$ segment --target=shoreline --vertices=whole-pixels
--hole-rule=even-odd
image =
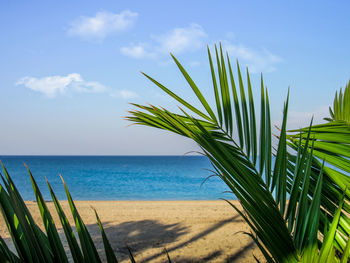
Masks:
[[[240,232],[244,231],[250,232],[249,227],[240,216],[226,201],[220,200],[158,201],[100,201],[92,200],[90,201],[74,201],[78,210],[92,237],[98,249],[102,259],[106,260],[102,247],[102,240],[92,207],[96,209],[111,244],[120,262],[130,262],[128,258],[125,244],[131,247],[137,262],[166,262],[165,247],[168,251],[173,262],[256,262],[253,255],[263,260],[261,253],[250,237]],[[35,201],[25,201],[35,221],[42,225],[40,214]],[[60,233],[62,232],[58,217],[52,202],[46,202],[49,208]],[[9,237],[2,216],[0,222],[0,234],[8,243]],[[60,201],[70,223],[74,225],[67,201]],[[238,200],[233,200],[234,204],[240,207]],[[69,245],[65,244],[66,249]]]

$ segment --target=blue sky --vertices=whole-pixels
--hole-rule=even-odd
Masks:
[[[273,122],[279,124],[283,102],[290,86],[291,94],[289,126],[298,128],[308,123],[313,114],[318,121],[328,115],[328,107],[332,102],[335,91],[344,86],[350,79],[350,42],[348,12],[350,7],[347,1],[250,1],[32,1],[0,1],[0,64],[1,90],[0,103],[2,107],[0,137],[0,154],[103,154],[110,155],[179,154],[198,149],[192,142],[166,132],[145,127],[131,126],[123,118],[131,108],[128,102],[150,103],[175,109],[176,104],[142,76],[140,70],[149,74],[192,102],[192,94],[168,54],[172,51],[188,70],[201,89],[212,99],[209,67],[207,62],[206,45],[212,46],[221,41],[233,61],[238,58],[242,66],[248,66],[252,73],[253,87],[257,94],[259,87],[259,74],[263,71],[265,83],[269,89]]]

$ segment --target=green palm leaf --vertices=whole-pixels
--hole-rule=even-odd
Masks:
[[[313,141],[313,154],[314,158],[313,165],[313,170],[318,171],[320,168],[321,159],[325,161],[324,174],[326,179],[325,190],[321,201],[324,211],[328,213],[328,218],[321,217],[322,224],[327,225],[333,219],[333,215],[336,209],[336,204],[342,200],[343,192],[345,192],[345,199],[350,201],[350,191],[346,190],[350,182],[350,178],[349,174],[350,170],[350,121],[350,91],[349,82],[346,86],[344,93],[340,89],[340,93],[336,92],[333,104],[333,109],[330,107],[330,118],[325,118],[329,122],[310,127],[310,135]],[[349,225],[350,221],[346,213],[350,212],[349,206],[346,202],[343,206],[344,212],[340,214],[339,232],[336,232],[335,236],[336,246],[340,251],[344,251],[347,245],[347,240],[342,235],[349,236],[350,232]],[[310,152],[310,146],[305,143],[307,139],[307,128],[300,129],[301,135],[298,135],[296,130],[291,130],[288,135],[289,145],[295,148],[298,143]],[[311,184],[316,183],[312,179]],[[315,176],[312,172],[311,177]]]
[[[278,145],[273,166],[272,159],[271,124],[268,94],[261,76],[261,96],[260,131],[256,128],[255,107],[249,73],[247,70],[247,92],[245,88],[240,68],[237,61],[239,93],[236,89],[235,82],[229,58],[225,62],[220,44],[220,53],[216,47],[217,73],[215,73],[211,54],[208,47],[209,61],[215,99],[214,107],[209,106],[194,82],[177,59],[173,58],[196,95],[210,116],[202,114],[200,110],[187,103],[184,99],[177,97],[163,85],[160,87],[190,111],[182,110],[182,115],[152,106],[148,107],[133,104],[139,109],[131,111],[127,119],[135,123],[154,127],[170,131],[192,139],[200,146],[213,165],[216,174],[225,182],[241,203],[243,211],[231,204],[237,210],[252,229],[251,237],[255,240],[268,262],[316,262],[321,258],[319,252],[325,249],[320,245],[323,239],[317,240],[323,232],[332,243],[332,252],[341,247],[347,247],[349,222],[341,211],[339,220],[325,212],[333,214],[342,209],[338,204],[342,197],[341,189],[335,184],[330,184],[327,167],[323,168],[322,164],[315,165],[315,160],[312,153],[304,149],[308,146],[317,153],[319,145],[312,145],[314,133],[312,129],[301,131],[299,143],[293,144],[287,141],[287,126],[288,96],[285,105],[281,131],[278,137]],[[339,227],[343,231],[334,233],[327,226],[327,221]],[[234,121],[236,125],[238,143],[234,138]],[[219,122],[211,115],[217,111]],[[296,150],[297,154],[289,152],[290,146]],[[329,259],[337,261],[334,252]],[[258,165],[257,160],[258,145],[260,153]],[[147,76],[152,81],[158,86],[158,82]],[[258,133],[260,142],[256,141]],[[333,193],[339,194],[332,198]],[[246,91],[248,95],[248,103],[246,97]],[[228,67],[228,74],[226,68],[226,62]],[[290,198],[289,204],[286,196]],[[227,77],[229,72],[230,82]]]
[[[8,247],[4,240],[0,236],[0,262],[12,263],[23,262],[68,262],[68,259],[53,219],[39,188],[32,174],[26,165],[46,232],[41,231],[39,227],[34,221],[20,194],[5,167],[2,165],[4,171],[5,177],[0,174],[4,185],[0,182],[0,211],[5,221],[13,242],[15,246],[17,254],[13,253]],[[77,263],[84,262],[101,262],[99,255],[90,235],[77,210],[66,185],[62,179],[66,192],[70,208],[76,225],[81,247],[78,244],[71,226],[51,186],[47,181],[49,189],[66,237],[72,255],[73,261]],[[100,228],[108,263],[114,263],[118,262],[99,218],[95,210],[97,221]],[[130,261],[135,262],[132,256]]]

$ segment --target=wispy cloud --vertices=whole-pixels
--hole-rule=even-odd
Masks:
[[[201,26],[193,23],[187,27],[183,28],[176,28],[167,33],[163,35],[155,36],[157,35],[151,37],[159,44],[157,48],[158,52],[165,53],[171,52],[177,54],[194,51],[199,49],[204,45],[203,40],[207,35]]]
[[[49,98],[53,98],[59,95],[71,95],[74,93],[102,93],[114,98],[125,99],[131,99],[139,97],[138,94],[131,90],[121,89],[123,90],[115,90],[105,86],[95,81],[85,81],[80,74],[76,73],[72,73],[65,76],[48,76],[39,78],[33,77],[23,77],[14,84],[17,86],[21,85],[29,89],[43,94]]]
[[[179,28],[175,28],[164,34],[158,35],[150,35],[150,41],[136,44],[130,44],[129,46],[125,46],[120,49],[121,53],[127,56],[138,59],[143,58],[158,58],[162,56],[171,52],[175,54],[180,54],[188,52],[192,52],[197,50],[204,46],[203,40],[207,37],[207,35],[201,26],[197,24],[193,23],[187,27]]]
[[[246,46],[242,44],[233,43],[229,41],[222,41],[223,46],[227,51],[231,57],[237,58],[241,64],[248,66],[249,70],[253,73],[268,72],[272,72],[276,70],[276,65],[284,60],[282,58],[276,55],[264,48],[260,49],[254,49]]]
[[[138,17],[138,13],[129,11],[130,10],[125,10],[120,13],[115,13],[103,11],[104,12],[97,12],[96,15],[91,17],[83,16],[80,17],[71,23],[70,27],[68,30],[68,34],[72,36],[77,36],[86,39],[96,39],[102,41],[106,37],[112,33],[124,31],[128,29],[134,25]]]
[[[157,56],[157,54],[147,47],[147,44],[141,43],[137,44],[132,44],[126,47],[122,47],[120,50],[122,54],[128,56],[132,58],[138,59],[143,58],[156,58]]]
[[[16,82],[16,85],[22,85],[34,91],[42,93],[48,97],[52,98],[57,95],[61,95],[66,94],[70,91],[73,91],[83,93],[98,93],[106,91],[106,87],[101,84],[97,82],[91,81],[85,81],[79,73],[73,73],[66,76],[49,76],[40,78],[30,77],[26,77],[22,78]]]
[[[136,98],[139,97],[138,94],[133,91],[129,90],[122,89],[124,90],[119,90],[111,92],[110,95],[111,96],[115,98],[130,99]]]
[[[180,28],[175,28],[163,34],[157,35],[151,35],[149,40],[147,41],[136,43],[131,43],[127,46],[120,47],[120,52],[124,55],[136,59],[162,59],[171,52],[177,55],[198,50],[205,46],[204,40],[208,38],[208,36],[204,29],[198,24],[193,23],[188,26]],[[276,70],[276,66],[284,60],[282,58],[265,48],[253,48],[237,42],[234,33],[230,32],[226,34],[226,39],[221,41],[225,50],[227,50],[230,56],[238,59],[241,64],[249,67],[249,70],[253,73],[268,72],[272,72]],[[198,66],[199,63],[193,61],[190,66]]]
[[[323,118],[329,117],[329,107],[327,106],[321,106],[323,107],[318,107],[318,108],[311,112],[304,112],[292,110],[291,109],[288,113],[288,117],[287,128],[292,129],[297,129],[305,127],[309,127],[311,119],[313,118],[313,124],[319,124],[324,122]]]

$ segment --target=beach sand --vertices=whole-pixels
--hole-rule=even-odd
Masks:
[[[75,201],[76,205],[80,214],[88,228],[103,260],[105,259],[101,237],[92,207],[97,210],[111,244],[120,262],[130,262],[125,244],[131,248],[137,262],[168,262],[163,248],[166,247],[173,262],[256,262],[253,255],[264,261],[261,253],[250,237],[241,232],[250,232],[249,228],[237,212],[224,201],[217,201]],[[36,221],[41,223],[41,218],[35,202],[26,202]],[[0,234],[6,242],[10,241],[2,216],[0,222]],[[67,202],[62,200],[61,204],[72,224],[73,222]],[[52,202],[48,202],[49,209],[53,212],[55,222],[59,222]],[[61,233],[61,225],[57,223]]]

